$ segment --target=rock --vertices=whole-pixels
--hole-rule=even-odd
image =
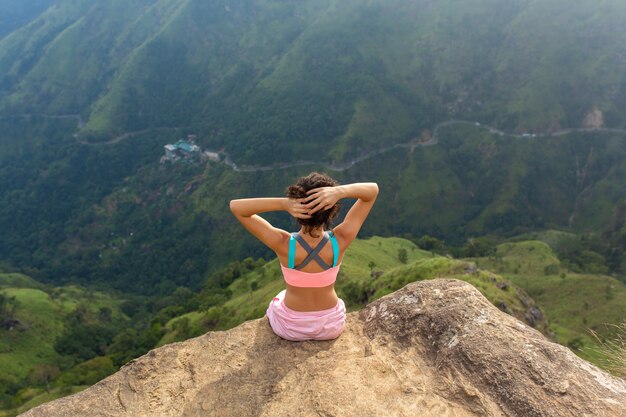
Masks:
[[[376,279],[383,275],[384,271],[380,270],[376,270],[371,272],[371,278]]]
[[[544,318],[543,314],[539,308],[535,306],[533,306],[526,312],[525,317],[526,321],[531,327],[535,327],[536,323],[539,321],[544,320]]]
[[[0,328],[2,329],[11,331],[16,329],[21,330],[26,330],[27,326],[24,325],[20,320],[12,318],[7,318],[0,322]]]
[[[504,312],[508,314],[513,314],[512,310],[509,307],[506,302],[502,301],[499,301],[495,304],[497,308]]]
[[[120,371],[80,393],[45,404],[26,412],[23,416],[108,416],[359,416],[621,416],[626,415],[626,382],[609,375],[576,356],[566,348],[548,341],[542,334],[494,307],[473,286],[461,281],[440,279],[413,283],[370,304],[361,311],[348,314],[346,331],[334,341],[288,342],[273,334],[266,317],[250,321],[228,331],[210,332],[202,336],[156,349],[124,366]]]
[[[603,128],[604,124],[603,114],[598,107],[594,105],[590,111],[587,114],[584,119],[582,124],[584,128]]]
[[[496,287],[504,291],[508,291],[509,287],[509,284],[506,282],[499,282],[495,284]]]

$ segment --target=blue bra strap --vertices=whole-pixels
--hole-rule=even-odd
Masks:
[[[332,230],[329,234],[333,250],[333,254],[334,258],[333,263],[333,267],[337,265],[338,258],[339,254],[339,250],[338,243],[335,236]]]
[[[292,233],[290,237],[289,245],[288,260],[288,268],[294,269],[295,264],[296,241],[296,240]]]

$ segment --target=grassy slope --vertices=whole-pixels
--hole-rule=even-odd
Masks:
[[[507,290],[498,289],[495,284],[505,282],[501,277],[486,271],[471,272],[473,264],[440,256],[421,250],[408,240],[396,238],[373,237],[365,240],[360,239],[355,241],[346,253],[336,287],[338,295],[343,298],[352,285],[369,292],[369,302],[396,290],[413,281],[442,277],[462,279],[475,286],[496,305],[505,303],[509,312],[522,320],[526,309],[521,300],[528,298],[512,286]],[[284,282],[280,274],[278,260],[273,260],[260,268],[240,277],[231,284],[230,288],[233,292],[232,298],[222,306],[213,307],[207,312],[200,311],[191,313],[172,319],[166,326],[168,331],[158,345],[178,340],[177,332],[178,322],[186,319],[191,327],[198,333],[202,332],[202,324],[218,310],[223,317],[216,323],[216,329],[228,329],[248,320],[262,317],[271,299],[284,288]],[[385,272],[379,278],[371,278],[368,265],[371,260],[376,263],[375,269]],[[346,298],[348,312],[362,308],[368,301],[349,302]],[[407,264],[402,264],[398,258],[398,249],[405,249],[407,253]],[[252,282],[256,282],[258,286],[257,290],[252,290]]]
[[[15,297],[19,304],[14,317],[21,322],[24,327],[11,330],[0,329],[0,372],[5,376],[11,377],[17,380],[23,380],[34,365],[59,363],[62,358],[53,348],[55,340],[63,331],[63,320],[66,315],[74,310],[79,303],[87,306],[96,313],[101,307],[109,307],[113,314],[113,320],[121,320],[121,314],[119,306],[123,300],[115,300],[110,296],[100,292],[89,292],[73,285],[53,288],[43,286],[29,277],[19,274],[0,274],[0,291],[10,297]]]
[[[575,352],[580,356],[593,362],[602,364],[603,356],[597,350],[599,345],[589,332],[590,328],[605,338],[612,338],[616,330],[609,324],[619,324],[626,321],[626,286],[612,277],[601,275],[578,274],[556,269],[549,274],[544,273],[544,267],[560,268],[560,262],[548,244],[541,241],[526,241],[513,243],[505,243],[498,246],[496,255],[488,258],[479,258],[473,259],[480,267],[494,271],[525,290],[546,314],[550,322],[551,329],[555,334],[558,342],[565,345],[583,347]],[[550,240],[560,233],[554,232],[539,236]],[[562,271],[566,276],[561,276]]]
[[[604,324],[618,324],[626,321],[626,288],[623,284],[609,276],[567,273],[564,279],[559,274],[545,275],[544,268],[561,264],[548,244],[540,241],[528,241],[505,243],[498,246],[497,255],[487,258],[451,259],[418,249],[410,242],[404,239],[374,237],[369,239],[355,241],[346,255],[336,287],[339,297],[352,283],[370,292],[370,301],[396,290],[412,281],[442,277],[450,277],[467,281],[479,289],[491,302],[522,320],[528,308],[528,296],[532,297],[549,321],[539,323],[538,329],[554,336],[559,343],[570,347],[580,356],[601,366],[605,365],[604,356],[598,349],[599,345],[587,329],[592,329],[605,339],[613,337],[614,329]],[[159,345],[178,340],[177,331],[180,320],[186,319],[195,332],[200,334],[209,317],[223,316],[216,324],[216,329],[228,329],[246,320],[262,317],[270,300],[284,288],[277,261],[273,260],[234,281],[230,287],[234,296],[222,306],[212,307],[208,312],[197,311],[172,319],[166,326],[167,331]],[[372,280],[367,264],[373,260],[384,274]],[[553,242],[565,232],[550,231],[535,235]],[[401,248],[407,249],[408,261],[405,266],[398,261],[397,251]],[[357,310],[367,303],[346,303],[349,311]],[[498,284],[514,284],[506,290],[497,288]],[[479,265],[479,271],[472,272],[472,263]]]

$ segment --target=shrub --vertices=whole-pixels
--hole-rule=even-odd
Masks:
[[[461,257],[483,257],[493,255],[496,253],[496,246],[497,242],[493,239],[485,237],[481,237],[477,238],[472,238],[468,239],[466,243],[461,250]]]
[[[560,268],[559,264],[553,263],[555,264],[550,264],[545,266],[544,269],[544,275],[555,275],[559,274],[560,270]]]
[[[77,365],[62,374],[58,381],[64,385],[92,385],[110,375],[117,370],[111,358],[106,356],[99,356]]]
[[[354,282],[350,281],[343,286],[340,290],[340,298],[344,299],[349,305],[360,304],[368,302],[370,297],[375,293],[375,289],[367,283],[359,282]]]
[[[30,384],[37,385],[41,385],[45,386],[46,392],[50,393],[50,385],[51,381],[55,379],[61,373],[58,367],[54,365],[44,364],[39,364],[32,367],[29,371],[27,376],[27,380]]]
[[[418,247],[424,250],[433,251],[437,252],[443,250],[444,244],[442,240],[427,235],[423,235],[417,242]]]
[[[96,324],[79,324],[68,328],[55,340],[54,349],[59,353],[63,355],[70,355],[76,358],[84,361],[100,355],[104,355],[107,345],[113,340],[114,332],[112,328]]]
[[[406,249],[402,248],[400,249],[398,249],[398,258],[401,263],[406,264],[408,260],[408,257]]]
[[[214,306],[209,308],[200,321],[200,327],[207,331],[214,330],[219,326],[220,322],[227,314],[227,312],[225,308],[221,306]]]

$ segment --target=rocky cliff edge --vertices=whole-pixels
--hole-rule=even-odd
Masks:
[[[44,404],[23,414],[28,417],[81,416],[313,416],[317,417],[370,416],[626,416],[626,384],[574,355],[570,350],[547,340],[542,334],[496,308],[471,285],[457,280],[440,279],[413,283],[370,304],[360,311],[348,314],[346,330],[337,340],[292,342],[281,339],[272,332],[266,317],[250,321],[228,331],[210,332],[202,336],[156,349],[124,366],[118,372],[80,393]]]

